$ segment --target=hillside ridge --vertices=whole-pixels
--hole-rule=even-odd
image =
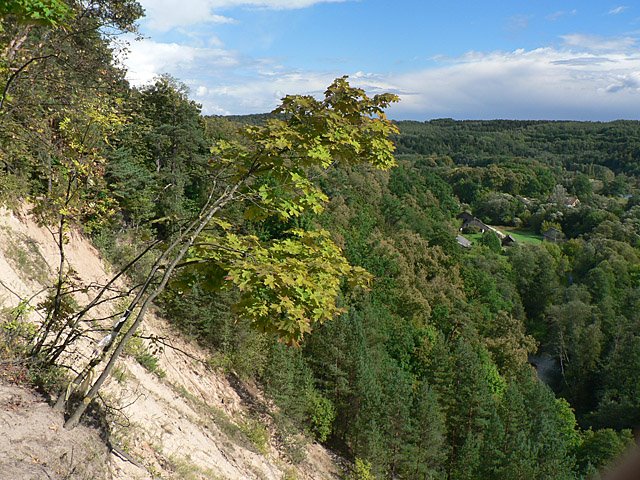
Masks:
[[[181,337],[167,322],[154,313],[148,316],[141,334],[147,349],[158,357],[155,373],[148,371],[129,354],[120,361],[116,377],[109,380],[103,396],[109,406],[106,416],[110,443],[115,447],[108,456],[108,469],[88,468],[87,478],[95,478],[95,471],[103,471],[107,478],[118,480],[166,478],[282,479],[288,474],[303,479],[338,479],[339,470],[325,450],[316,444],[308,446],[307,459],[297,467],[286,462],[268,426],[268,414],[261,419],[255,417],[244,399],[239,396],[228,378],[207,366],[207,353],[197,345]],[[4,379],[0,392],[0,402],[4,405],[15,404],[14,398],[21,399],[16,413],[3,407],[0,437],[12,440],[0,445],[0,471],[12,473],[14,479],[32,478],[33,462],[45,469],[54,464],[48,475],[69,473],[59,465],[60,458],[79,448],[73,439],[88,435],[86,428],[66,432],[62,428],[62,418],[28,390],[10,385]],[[6,311],[41,288],[57,263],[57,248],[47,228],[39,227],[28,214],[16,215],[6,210],[0,211],[0,304]],[[81,234],[73,233],[67,248],[67,262],[84,284],[104,282],[109,273],[97,250]],[[93,462],[99,464],[104,461],[106,449],[95,432],[86,450],[94,451]],[[81,347],[64,362],[78,366],[96,338]],[[252,394],[254,402],[262,403],[267,412],[269,408],[256,385],[243,385],[243,392]],[[60,436],[34,434],[42,425],[51,425],[51,432],[63,432]],[[26,436],[18,438],[9,434],[17,422],[17,417]],[[103,306],[96,315],[105,316],[109,308]],[[41,293],[30,301],[34,305],[43,297]],[[29,458],[26,450],[40,453]],[[154,348],[147,339],[156,339]]]

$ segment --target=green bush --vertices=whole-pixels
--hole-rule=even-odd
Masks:
[[[256,420],[251,419],[247,419],[240,423],[239,428],[255,447],[258,451],[264,455],[268,454],[269,440],[269,433],[265,425]]]
[[[371,466],[370,462],[363,460],[359,458],[356,458],[352,471],[347,480],[375,480],[375,475],[371,471]]]
[[[22,302],[12,309],[6,309],[0,312],[0,358],[16,358],[25,356],[36,333],[37,327],[33,324],[24,319],[34,308],[26,302]]]
[[[154,374],[159,378],[163,378],[166,376],[166,372],[159,367],[159,360],[156,356],[149,352],[140,338],[134,336],[129,341],[125,348],[125,353],[133,356],[136,361],[148,371]]]
[[[0,206],[5,206],[10,209],[18,209],[22,204],[23,200],[27,197],[29,188],[29,182],[25,180],[26,179],[4,172],[0,176]]]
[[[54,365],[34,363],[29,366],[28,374],[28,378],[31,383],[38,388],[46,392],[51,392],[60,391],[66,384],[67,378],[63,369]]]
[[[497,235],[492,231],[487,230],[483,234],[480,243],[488,248],[492,251],[497,252],[501,252],[501,242]]]
[[[324,442],[332,432],[333,423],[336,416],[335,407],[331,401],[314,390],[309,395],[309,403],[308,407],[309,411],[309,420],[311,425],[311,429],[318,441]]]

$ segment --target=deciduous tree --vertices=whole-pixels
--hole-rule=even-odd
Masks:
[[[243,141],[220,142],[213,148],[209,174],[210,194],[199,214],[165,244],[163,252],[156,260],[144,284],[109,334],[100,342],[98,350],[87,366],[71,383],[66,395],[62,394],[58,406],[62,408],[69,393],[77,389],[100,362],[109,357],[106,365],[67,422],[67,428],[75,425],[108,376],[124,346],[142,322],[150,305],[164,289],[176,268],[183,263],[207,267],[226,285],[234,284],[240,291],[242,298],[238,306],[259,328],[276,333],[289,343],[298,343],[315,324],[328,320],[341,311],[335,304],[341,277],[365,286],[368,276],[363,269],[350,266],[325,231],[292,230],[285,238],[263,244],[257,238],[239,233],[221,216],[230,205],[247,205],[247,215],[288,219],[299,216],[306,211],[321,212],[327,197],[313,182],[309,175],[313,171],[321,172],[337,164],[367,163],[375,168],[387,169],[394,165],[393,144],[387,137],[397,129],[383,114],[383,109],[398,98],[390,94],[368,97],[363,90],[351,87],[345,78],[339,78],[327,89],[323,101],[307,96],[288,96],[264,125],[245,128]],[[131,316],[133,324],[122,331]]]

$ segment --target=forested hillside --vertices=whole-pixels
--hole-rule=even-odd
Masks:
[[[11,347],[27,359],[35,382],[54,393],[79,391],[80,399],[58,397],[75,421],[99,390],[80,391],[92,368],[131,338],[152,301],[181,330],[210,349],[211,365],[240,379],[257,380],[276,407],[271,414],[290,462],[301,461],[302,443],[317,439],[353,463],[349,479],[589,479],[629,447],[633,429],[640,424],[640,197],[639,193],[640,123],[634,122],[591,123],[539,122],[388,122],[382,111],[396,99],[392,94],[369,97],[342,78],[330,85],[323,99],[287,97],[273,116],[205,117],[180,81],[166,76],[143,88],[130,88],[114,59],[112,37],[134,31],[141,9],[135,1],[23,0],[0,4],[0,201],[11,208],[27,203],[57,237],[62,262],[46,302],[36,306],[44,319],[39,329],[25,327],[15,310],[4,321],[3,356]],[[65,236],[75,227],[83,230],[115,266],[123,268],[139,295],[123,308],[122,319],[97,347],[99,356],[70,383],[51,374],[67,349],[84,335],[85,309],[72,301],[77,279],[64,265]],[[460,244],[463,211],[479,222],[463,230],[472,245]],[[510,244],[478,224],[492,226],[516,240]]]

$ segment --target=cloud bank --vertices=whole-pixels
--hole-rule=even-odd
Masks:
[[[564,46],[505,52],[470,52],[459,58],[440,59],[433,67],[400,74],[383,74],[375,72],[315,71],[287,69],[273,60],[246,58],[214,42],[212,47],[196,47],[145,40],[133,44],[127,61],[129,81],[137,85],[145,84],[161,73],[171,73],[188,85],[194,98],[203,105],[203,112],[210,114],[246,114],[271,111],[285,94],[320,94],[335,77],[349,74],[353,83],[372,93],[390,91],[400,95],[402,101],[389,111],[393,118],[425,119],[442,117],[465,118],[500,118],[610,120],[620,118],[640,118],[640,55],[636,55],[635,42],[632,38],[610,39],[575,34],[564,36]]]
[[[423,117],[561,119],[594,120],[610,120],[618,118],[640,118],[640,58],[626,53],[613,53],[603,56],[588,52],[579,53],[549,48],[542,48],[528,51],[500,52],[470,56],[452,61],[451,65],[412,73],[394,78],[393,82],[403,93],[403,103],[392,112],[399,117],[419,118]]]
[[[165,32],[180,27],[206,23],[234,23],[234,19],[217,12],[239,7],[256,8],[282,10],[287,10],[307,8],[319,3],[340,3],[348,0],[140,0],[145,12],[145,26],[154,32]]]

